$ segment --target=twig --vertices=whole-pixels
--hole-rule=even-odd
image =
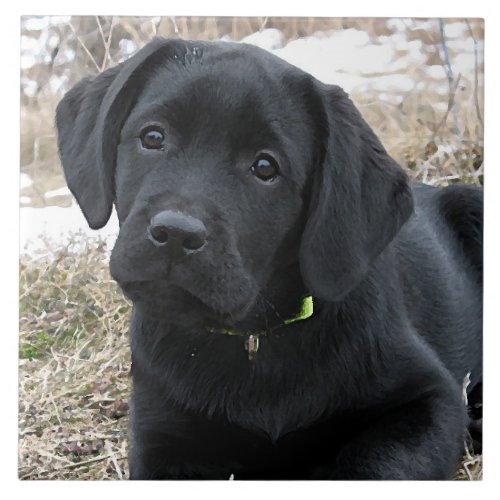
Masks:
[[[106,40],[103,31],[102,26],[99,19],[99,16],[95,16],[96,22],[98,26],[99,31],[101,36],[102,41],[104,46],[106,44]]]
[[[95,16],[103,42],[105,50],[105,55],[104,53],[103,59],[100,70],[102,73],[106,68],[108,61],[110,58],[110,48],[113,30],[115,23],[115,16],[112,17],[107,40],[106,39],[98,16]]]
[[[93,63],[96,68],[97,72],[101,72],[100,68],[96,61],[84,43],[81,39],[77,34],[76,30],[71,22],[69,20],[68,24],[73,33],[80,44]]]
[[[440,32],[441,38],[441,45],[443,50],[445,63],[447,71],[447,75],[450,82],[453,80],[453,74],[450,60],[445,38],[444,29],[444,22],[442,18],[440,18],[439,21]]]
[[[471,471],[469,470],[469,466],[478,464],[481,460],[481,456],[473,456],[470,452],[468,448],[467,443],[465,443],[465,447],[467,459],[462,462],[462,466],[467,475],[469,480],[474,480],[474,476],[473,478]]]
[[[123,474],[121,469],[116,458],[116,456],[111,447],[111,443],[107,440],[106,439],[105,444],[106,448],[108,452],[114,467],[120,480],[123,480]]]
[[[104,456],[97,457],[81,462],[68,464],[61,468],[72,468],[85,465],[92,463],[98,462],[111,458],[109,454]],[[126,458],[128,457],[122,456],[116,457],[115,455],[115,460],[127,459]]]
[[[128,32],[132,39],[136,44],[140,46],[142,41],[141,35],[139,33],[132,24],[128,21],[126,17],[122,17],[120,20],[120,26]]]
[[[118,19],[113,16],[112,15],[109,34],[106,46],[106,63],[108,60],[112,60],[112,59],[110,55],[110,50],[112,38],[113,30],[116,24],[117,20]]]
[[[45,457],[63,462],[67,465],[71,465],[74,463],[64,457],[56,455],[47,451],[40,449],[39,448],[38,453],[38,454]]]
[[[475,104],[477,116],[480,123],[484,129],[484,125],[482,115],[480,108],[478,96],[478,60],[477,41],[475,37],[471,26],[468,20],[465,20],[466,23],[473,41],[474,47],[474,97]]]
[[[463,465],[463,469],[464,469],[468,477],[468,480],[470,481],[474,480],[473,479],[472,475],[467,466],[468,464],[469,463],[464,463]]]
[[[52,403],[54,407],[55,413],[58,421],[61,426],[63,426],[62,420],[61,420],[59,412],[53,396],[52,391],[49,395]]]
[[[444,20],[440,17],[439,22],[441,41],[441,45],[443,50],[444,58],[450,91],[450,94],[453,93],[453,98],[451,101],[451,105],[453,110],[454,124],[455,134],[458,134],[459,130],[458,123],[458,113],[455,104],[454,97],[458,84],[460,77],[460,73],[453,90],[453,72],[449,56],[448,48],[447,48],[444,30]],[[448,109],[447,115],[449,111]]]
[[[427,182],[429,185],[433,185],[438,184],[441,182],[451,180],[458,179],[461,177],[458,175],[447,175],[449,176],[439,177],[434,177]]]
[[[160,15],[156,24],[155,23],[153,19],[151,21],[153,31],[153,35],[156,36],[157,36],[158,32],[158,29],[161,23],[162,19],[162,18]]]
[[[63,461],[68,462],[63,466],[58,468],[58,470],[75,468],[76,467],[86,465],[92,463],[103,461],[112,457],[108,456],[104,456],[96,457],[92,459],[85,461],[76,463],[70,462],[62,457],[58,457],[47,452],[40,453],[49,457],[47,458],[54,458]],[[19,476],[20,480],[26,479],[33,476],[39,479],[42,472],[51,472],[47,470],[38,470],[36,471],[30,471],[23,474]],[[115,460],[125,460],[128,458],[125,456],[115,456]]]
[[[448,105],[447,110],[443,118],[436,128],[432,136],[433,141],[442,127],[443,127],[447,120],[448,116],[454,105],[456,91],[461,78],[460,72],[455,83],[454,87],[450,89],[448,101]],[[455,132],[459,131],[456,127]]]
[[[174,28],[174,32],[178,37],[179,35],[179,28],[177,24],[176,20],[174,16],[169,16],[170,19],[173,24]]]

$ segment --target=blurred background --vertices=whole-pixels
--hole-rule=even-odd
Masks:
[[[127,479],[128,469],[126,460],[130,355],[127,323],[130,306],[109,276],[107,261],[119,227],[115,216],[102,231],[91,232],[66,187],[57,151],[54,115],[56,105],[67,90],[85,76],[95,75],[129,57],[155,36],[240,41],[261,46],[324,81],[344,87],[392,156],[404,167],[413,179],[440,186],[457,182],[483,184],[483,148],[484,22],[480,19],[329,18],[219,17],[89,17],[33,16],[21,18],[21,153],[20,200],[21,210],[20,317],[20,421],[19,478],[24,479]],[[458,479],[478,479],[482,477],[482,459],[466,447],[462,467],[457,472]]]
[[[86,226],[65,185],[57,153],[54,120],[55,106],[69,88],[85,76],[94,75],[124,60],[155,36],[240,41],[259,45],[307,71],[326,83],[336,83],[347,91],[394,158],[416,179],[431,184],[458,182],[482,183],[483,165],[483,85],[484,67],[483,48],[484,30],[482,19],[360,19],[336,18],[126,17],[44,17],[22,17],[21,26],[21,190],[22,247],[29,246],[34,250],[42,248],[37,232],[42,231],[57,241],[73,230],[86,231]],[[101,235],[111,238],[116,228],[116,219]],[[33,210],[45,207],[49,210]]]

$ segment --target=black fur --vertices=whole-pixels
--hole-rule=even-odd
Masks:
[[[72,88],[56,109],[60,151],[67,181],[92,228],[104,226],[115,203],[121,228],[111,259],[111,273],[134,303],[132,322],[133,393],[130,468],[132,479],[211,478],[370,479],[451,479],[462,455],[468,416],[462,400],[462,380],[471,372],[469,391],[478,405],[482,376],[482,191],[466,185],[441,188],[409,184],[407,176],[389,155],[340,87],[326,85],[261,49],[241,44],[156,39],[129,60]],[[148,240],[147,229],[151,218],[165,209],[202,220],[209,236],[203,250],[178,257]],[[314,295],[315,315],[262,336],[255,360],[249,360],[244,336],[216,333],[222,328],[245,332],[272,329],[297,312],[303,296]],[[280,165],[280,178],[266,185],[249,170],[259,150],[273,153]],[[166,137],[164,150],[145,150],[139,138],[141,129],[149,123],[161,124]]]

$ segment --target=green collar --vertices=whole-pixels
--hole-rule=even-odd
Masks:
[[[248,352],[250,360],[254,359],[259,347],[259,338],[265,336],[269,333],[271,333],[283,327],[294,323],[303,320],[310,318],[313,314],[313,300],[312,296],[307,296],[302,300],[301,309],[294,317],[284,320],[283,323],[276,326],[270,329],[258,331],[243,332],[235,330],[210,328],[208,332],[236,336],[242,336],[247,337],[245,344],[245,348]]]

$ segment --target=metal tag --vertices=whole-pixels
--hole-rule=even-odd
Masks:
[[[259,348],[259,339],[257,336],[253,335],[249,335],[246,341],[245,342],[245,349],[248,353],[248,359],[251,361],[255,359],[257,352]]]

